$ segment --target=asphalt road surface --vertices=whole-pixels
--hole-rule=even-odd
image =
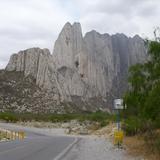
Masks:
[[[37,133],[30,131],[25,131],[26,133],[26,138],[23,140],[18,140],[6,142],[0,142],[0,160],[53,160],[67,148],[70,144],[74,142],[75,138],[62,136],[51,136],[45,135],[41,133]],[[9,128],[11,127],[7,127],[5,128]],[[13,131],[13,126],[12,129]]]

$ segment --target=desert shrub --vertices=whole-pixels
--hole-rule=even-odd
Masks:
[[[104,127],[108,125],[109,123],[109,121],[108,120],[104,120],[100,122],[100,127]]]
[[[53,122],[65,122],[73,120],[78,118],[79,115],[75,114],[54,114],[50,116],[50,120]]]
[[[144,135],[144,139],[146,143],[148,150],[152,153],[158,153],[160,156],[160,132],[159,134],[158,130],[149,130],[151,131],[147,131]]]
[[[9,113],[0,113],[0,119],[1,119],[7,122],[17,122],[18,121],[18,117],[17,119],[16,115]]]
[[[154,127],[157,129],[160,128],[160,116],[156,118],[154,122],[153,120]]]
[[[66,122],[73,120],[77,120],[81,122],[87,121],[92,121],[99,122],[101,126],[103,126],[107,125],[107,121],[110,119],[110,115],[108,113],[97,111],[99,112],[91,113],[80,113],[74,114],[76,113],[59,114],[41,114],[23,113],[0,113],[0,119],[9,122],[26,121],[37,121],[42,122],[40,121],[47,122]]]
[[[90,114],[89,113],[87,117],[86,117],[88,120],[100,122],[105,120],[109,118],[109,114],[105,112],[97,111],[97,112]]]
[[[126,133],[126,135],[131,136],[132,136],[138,133],[142,130],[142,125],[143,127],[142,123],[140,119],[136,117],[130,117],[128,118],[124,121],[124,122],[122,126]]]
[[[149,119],[145,119],[140,117],[130,116],[132,117],[128,117],[123,123],[123,129],[125,130],[126,134],[127,135],[132,136],[138,134],[140,135],[141,134],[147,133],[151,131],[156,129],[154,122],[155,124],[155,122]]]
[[[131,136],[136,134],[138,131],[139,127],[139,123],[138,119],[134,117],[129,117],[131,118],[126,119],[124,124],[123,125],[123,129],[125,130],[126,134],[127,135]]]
[[[154,148],[157,153],[158,151],[159,156],[160,154],[160,135],[155,139]]]

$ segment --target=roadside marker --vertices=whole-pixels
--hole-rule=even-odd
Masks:
[[[124,133],[121,128],[120,114],[120,110],[122,110],[126,108],[126,106],[124,106],[123,99],[115,99],[114,102],[114,110],[116,111],[117,119],[116,118],[117,129],[114,133],[114,145],[117,145],[119,149],[120,146],[122,146],[124,135]]]
[[[117,145],[118,145],[118,147],[122,145],[124,136],[124,134],[122,130],[120,131],[116,130],[114,133],[114,144]]]

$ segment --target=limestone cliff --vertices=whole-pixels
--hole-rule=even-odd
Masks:
[[[106,34],[101,34],[94,31],[88,32],[83,38],[82,35],[81,27],[79,23],[75,23],[72,25],[69,23],[67,23],[62,30],[55,44],[53,54],[52,54],[54,62],[58,72],[64,78],[59,77],[59,83],[63,86],[63,91],[66,91],[67,95],[74,95],[83,97],[87,98],[96,97],[100,97],[103,99],[107,100],[106,97],[111,94],[111,90],[115,90],[115,83],[116,85],[116,89],[120,93],[114,92],[115,96],[122,96],[121,87],[121,82],[126,80],[127,74],[128,69],[130,65],[137,63],[142,62],[146,59],[146,49],[144,44],[144,40],[138,36],[132,38],[128,37],[123,34],[110,35]],[[72,74],[69,75],[69,73],[72,69]],[[124,89],[126,89],[126,85],[124,83]]]
[[[101,34],[95,31],[88,32],[83,38],[80,23],[74,23],[72,26],[70,23],[66,23],[56,41],[54,47],[52,55],[47,49],[32,48],[12,55],[5,71],[16,71],[23,72],[25,77],[32,76],[35,80],[37,86],[51,94],[57,103],[70,103],[70,106],[79,106],[79,109],[88,110],[88,106],[94,110],[93,108],[100,109],[104,109],[112,106],[112,102],[113,98],[120,98],[127,87],[127,72],[130,65],[145,61],[147,52],[145,47],[144,40],[137,35],[132,38],[128,37],[123,34],[117,34],[113,35],[105,34]]]

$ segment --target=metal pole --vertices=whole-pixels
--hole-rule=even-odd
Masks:
[[[120,128],[120,116],[119,109],[117,109],[117,129],[119,132]]]
[[[120,131],[120,116],[119,109],[117,109],[117,130]],[[118,147],[119,148],[121,144],[120,143],[118,139],[118,145],[117,143]]]

